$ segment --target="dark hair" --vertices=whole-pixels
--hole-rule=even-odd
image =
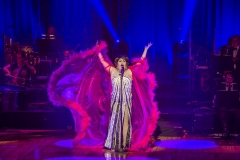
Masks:
[[[129,60],[127,56],[123,55],[116,57],[114,61],[114,64],[116,68],[119,60],[120,59],[124,59],[126,62],[127,67],[129,64]]]
[[[233,38],[237,38],[238,41],[240,41],[240,36],[239,35],[235,35],[231,37],[231,41]]]
[[[22,58],[26,58],[26,56],[25,52],[18,52],[17,54],[21,55]]]

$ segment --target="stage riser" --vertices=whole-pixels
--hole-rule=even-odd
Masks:
[[[74,129],[74,123],[72,115],[68,108],[64,107],[60,110],[46,110],[36,111],[38,110],[18,111],[5,111],[0,114],[0,128],[19,129],[44,129],[57,130]],[[211,116],[210,115],[194,117],[192,113],[185,114],[181,113],[177,114],[173,114],[171,112],[167,113],[162,113],[158,122],[158,127],[155,132],[155,136],[183,136],[185,132],[213,133],[214,131],[212,128],[214,123],[213,122],[215,115]]]
[[[63,111],[36,111],[30,112],[32,111],[12,112],[2,112],[0,116],[0,118],[1,128],[18,129],[44,129],[55,130],[74,129],[74,124],[73,120],[72,115],[69,110],[65,110]]]
[[[2,112],[0,115],[0,123],[1,128],[20,129],[67,129],[71,128],[74,129],[74,124],[73,120],[72,115],[68,109],[67,108],[62,111],[14,111]],[[183,134],[183,130],[191,131],[192,127],[192,115],[190,114],[162,114],[160,119],[159,120],[158,126],[160,129],[162,133],[161,134],[164,135],[174,136],[178,136]],[[160,135],[160,130],[159,132],[158,130],[156,134]]]
[[[16,129],[44,129],[57,130],[74,129],[74,123],[71,112],[66,108],[65,107],[63,111],[14,111],[2,112],[0,115],[0,124],[1,128]],[[185,129],[191,130],[191,121],[188,120],[191,119],[191,115],[185,116],[187,115],[177,115],[179,116],[168,114],[164,114],[166,115],[161,115],[161,117],[159,120],[158,126],[155,132],[156,137],[160,135],[165,136],[182,136],[183,134],[183,130],[187,130]]]

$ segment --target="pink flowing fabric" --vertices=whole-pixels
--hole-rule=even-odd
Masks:
[[[50,101],[56,106],[65,106],[69,108],[73,116],[75,124],[76,137],[73,141],[74,144],[82,147],[99,148],[103,147],[103,143],[106,137],[110,115],[111,81],[110,76],[103,67],[97,55],[102,49],[106,48],[106,43],[100,43],[100,45],[91,49],[78,54],[73,55],[70,59],[64,62],[61,67],[52,73],[48,87],[48,93]],[[160,112],[158,111],[156,102],[154,102],[154,93],[153,91],[157,85],[155,79],[155,75],[152,73],[148,73],[148,67],[147,60],[135,59],[134,60],[135,65],[129,67],[133,73],[132,102],[132,136],[131,149],[134,150],[145,149],[149,143],[150,137],[153,133],[156,127]],[[97,140],[97,143],[87,145],[79,143],[85,139]],[[105,61],[112,65],[112,64],[106,54],[103,54]]]

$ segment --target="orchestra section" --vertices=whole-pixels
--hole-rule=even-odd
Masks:
[[[32,45],[22,45],[17,42],[13,41],[12,37],[8,36],[4,36],[3,53],[3,59],[0,72],[1,72],[0,90],[0,94],[1,98],[0,105],[2,111],[11,110],[25,110],[32,109],[37,106],[52,106],[48,99],[47,92],[47,86],[50,75],[55,70],[61,65],[63,61],[69,59],[70,55],[75,51],[69,49],[64,45],[63,40],[59,37],[55,36],[54,29],[52,32],[50,27],[47,34],[42,34],[41,38],[36,39]]]

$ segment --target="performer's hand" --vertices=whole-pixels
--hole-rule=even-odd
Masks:
[[[152,45],[151,41],[149,44],[148,42],[148,45],[143,48],[146,50],[148,50]]]
[[[102,52],[102,50],[106,50],[107,48],[107,43],[105,41],[101,40],[96,49],[98,49],[95,51],[100,52]]]

